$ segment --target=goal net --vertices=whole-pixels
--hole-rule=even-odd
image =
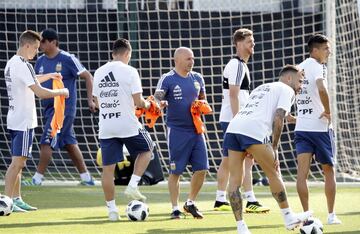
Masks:
[[[2,79],[6,62],[16,51],[19,33],[27,29],[40,31],[48,27],[57,29],[60,39],[60,48],[76,55],[86,68],[92,73],[110,59],[112,42],[119,37],[129,38],[133,49],[131,64],[138,69],[141,77],[145,97],[153,93],[161,75],[173,68],[172,57],[175,49],[180,46],[190,47],[195,53],[195,65],[194,70],[203,74],[205,80],[208,101],[215,112],[204,117],[207,129],[206,135],[210,168],[207,180],[216,181],[216,172],[221,160],[222,131],[218,122],[222,96],[222,73],[226,64],[234,54],[231,38],[234,31],[242,26],[254,30],[255,46],[255,53],[249,62],[249,67],[252,79],[252,89],[263,83],[275,81],[282,66],[286,64],[298,64],[308,56],[306,43],[309,36],[314,33],[323,33],[332,36],[333,42],[332,61],[329,65],[329,78],[331,85],[331,91],[337,136],[337,169],[342,180],[359,179],[360,163],[359,89],[360,85],[360,34],[358,5],[356,0],[270,0],[145,0],[39,0],[35,1],[17,0],[5,0],[0,3],[0,72]],[[88,111],[85,88],[85,82],[78,80],[78,104],[75,131],[87,166],[93,176],[99,180],[101,169],[97,167],[95,158],[99,143],[97,137],[97,118]],[[280,155],[282,175],[286,181],[296,181],[296,161],[293,137],[294,125],[285,125],[281,138]],[[10,139],[6,129],[7,97],[5,81],[0,78],[0,106],[1,110],[0,127],[0,179],[3,179],[11,158],[9,150]],[[77,171],[65,151],[53,153],[53,159],[46,173],[46,180],[78,181]],[[164,174],[168,173],[168,153],[166,141],[166,130],[163,118],[149,131],[157,145]],[[42,132],[42,128],[37,128],[33,148],[33,158],[29,160],[23,172],[27,177],[34,174],[39,160],[39,140]],[[309,179],[322,181],[321,167],[313,161]],[[255,166],[253,170],[255,178],[264,176],[260,167]],[[37,101],[39,124],[43,125],[40,102]],[[187,180],[191,172],[190,166],[184,174],[183,179]]]

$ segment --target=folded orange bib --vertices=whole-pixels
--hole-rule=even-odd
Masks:
[[[212,112],[212,109],[206,100],[195,100],[192,104],[190,109],[194,125],[195,125],[196,132],[197,134],[201,134],[205,132],[205,126],[201,118],[201,114],[205,114],[204,115],[208,114]]]
[[[65,96],[58,96],[54,97],[54,114],[51,123],[51,130],[52,128],[51,135],[53,137],[55,137],[58,132],[60,132],[60,131],[63,126],[64,119],[65,105]],[[60,89],[64,88],[64,85],[62,81],[60,80],[53,79],[53,89]]]
[[[147,110],[143,108],[136,108],[135,113],[135,114],[139,119],[144,113],[145,115],[145,120],[146,124],[149,128],[153,128],[157,120],[162,114],[161,110],[159,106],[156,102],[154,96],[150,95],[147,99],[150,103],[150,108]]]

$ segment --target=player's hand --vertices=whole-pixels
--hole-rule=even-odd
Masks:
[[[51,73],[49,74],[52,80],[53,79],[58,80],[62,80],[63,77],[62,77],[61,73],[54,72],[56,73]]]
[[[61,91],[62,95],[60,96],[65,96],[65,98],[68,98],[69,96],[69,90],[66,88],[65,88],[61,89]]]
[[[160,101],[160,108],[163,109],[168,106],[168,102],[164,100],[162,101]]]
[[[331,114],[327,112],[323,112],[320,116],[319,119],[324,118],[328,119],[329,123],[331,122]]]
[[[97,111],[96,106],[96,105],[93,99],[89,100],[88,99],[88,103],[89,109],[91,113],[95,113]]]
[[[294,124],[296,123],[296,117],[290,114],[289,113],[286,117],[286,121],[289,123]]]
[[[277,149],[274,149],[274,160],[273,165],[275,169],[275,170],[279,172],[280,170],[280,165],[278,151]]]

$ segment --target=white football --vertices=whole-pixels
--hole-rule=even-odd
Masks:
[[[149,214],[149,210],[148,205],[142,202],[137,200],[132,200],[134,201],[130,201],[126,208],[126,215],[129,220],[134,221],[143,221],[147,218]]]
[[[7,216],[11,214],[12,213],[13,205],[13,200],[7,196],[5,195],[0,195],[0,216]]]
[[[300,229],[300,233],[303,234],[323,234],[323,225],[321,221],[317,218],[312,217],[305,221],[303,225]]]

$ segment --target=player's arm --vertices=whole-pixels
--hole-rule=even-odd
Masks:
[[[93,98],[95,105],[96,108],[99,109],[99,104],[98,100],[96,96],[93,96]]]
[[[240,105],[238,97],[240,90],[240,86],[236,85],[229,85],[229,96],[230,104],[233,116],[235,116],[239,111],[239,105]]]
[[[36,96],[42,99],[46,99],[55,97],[56,96],[65,96],[66,98],[69,97],[69,92],[67,88],[51,90],[52,89],[48,89],[41,86],[38,81],[35,81],[35,84],[29,86],[29,88],[33,91]]]
[[[47,73],[49,74],[40,75],[36,75],[36,79],[40,82],[38,83],[42,83],[50,79],[55,79],[60,80],[62,79],[62,75],[59,73]]]
[[[275,114],[272,127],[272,147],[274,151],[274,157],[275,155],[274,162],[274,166],[276,170],[279,170],[280,165],[279,161],[278,150],[280,137],[282,132],[284,123],[284,119],[286,115],[286,111],[284,109],[280,108],[278,108],[275,113]]]
[[[324,112],[321,114],[319,118],[325,117],[326,118],[330,121],[329,122],[331,121],[331,117],[330,106],[329,97],[327,89],[326,90],[324,79],[320,79],[322,78],[316,80],[316,83],[318,90],[320,98],[321,101],[324,108]]]
[[[87,96],[88,104],[89,108],[92,113],[96,112],[96,106],[92,95],[93,83],[93,77],[89,71],[86,70],[79,74],[80,78],[84,79],[86,83]]]
[[[139,108],[149,109],[151,105],[149,101],[147,101],[143,98],[142,93],[134,93],[136,94],[132,94],[133,99],[136,106]]]

